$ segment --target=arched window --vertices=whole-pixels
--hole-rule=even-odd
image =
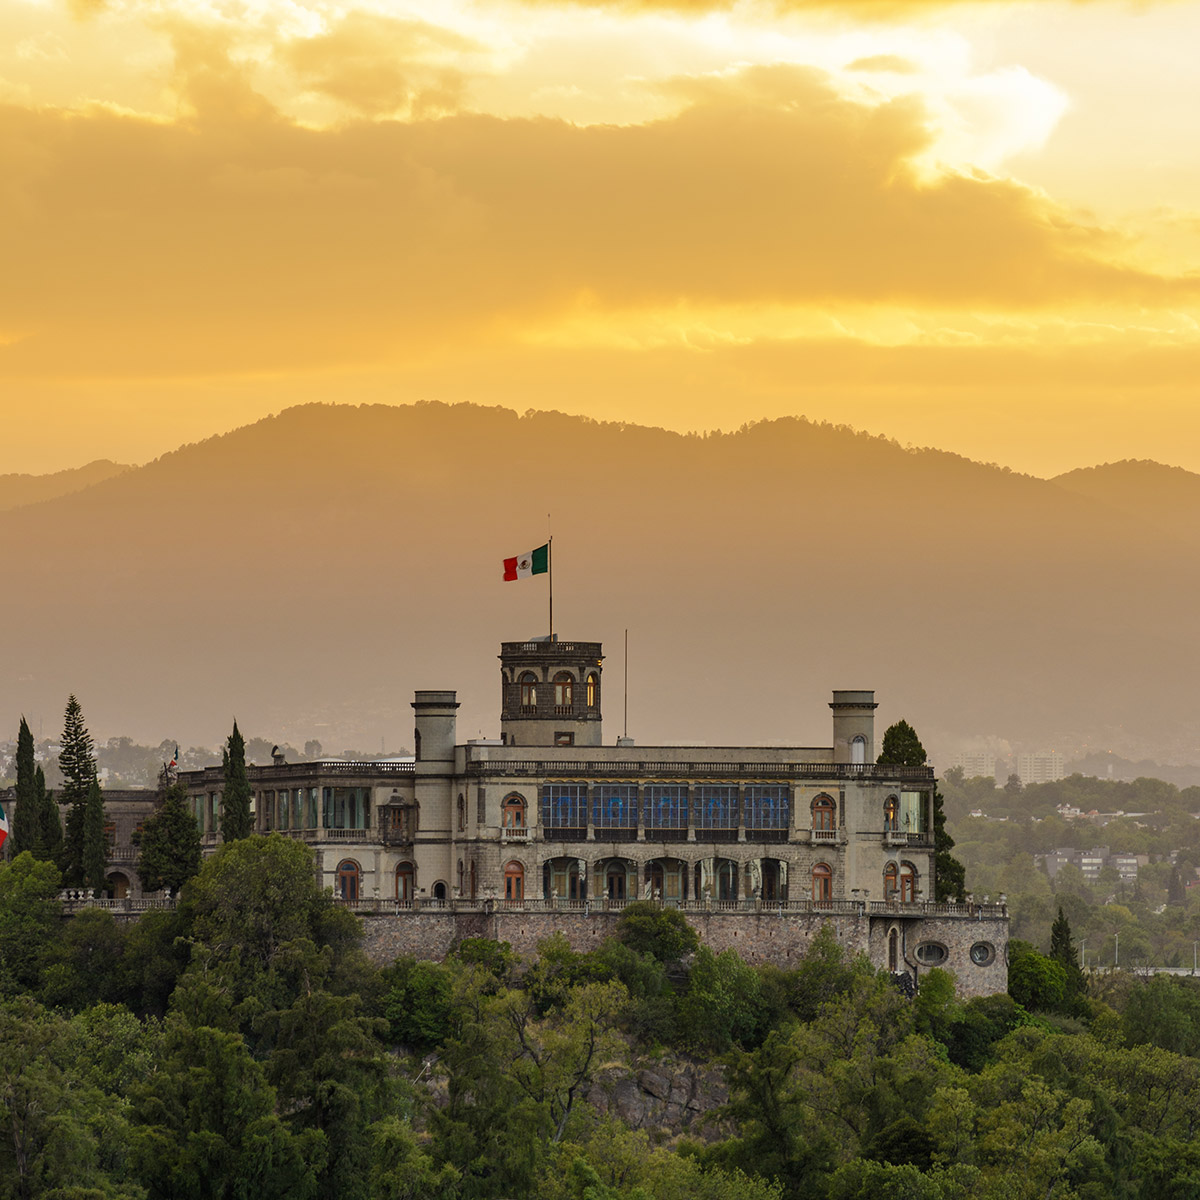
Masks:
[[[864,764],[866,759],[866,739],[861,735],[857,735],[852,740],[850,744],[851,756],[851,764]]]
[[[884,901],[893,901],[897,898],[898,882],[898,871],[896,862],[888,862],[885,867],[883,880],[884,886]]]
[[[888,943],[888,970],[896,974],[899,968],[898,937],[898,932],[894,928],[889,932]]]
[[[556,674],[553,679],[554,689],[554,702],[556,709],[571,709],[573,705],[573,678],[568,672],[562,671]]]
[[[412,862],[402,862],[397,865],[395,873],[396,893],[396,899],[401,902],[412,902],[414,895],[414,868]]]
[[[525,709],[535,709],[537,704],[536,691],[537,678],[532,672],[524,672],[520,678],[520,706]]]
[[[593,709],[597,707],[598,703],[598,696],[599,682],[598,677],[594,672],[587,675],[586,684],[586,704],[589,709]]]
[[[718,900],[732,901],[738,899],[738,866],[735,862],[728,860],[720,860],[716,872],[717,896]]]
[[[901,865],[899,882],[900,886],[900,899],[902,903],[911,903],[916,901],[917,881],[917,872],[911,863],[906,862]]]
[[[812,876],[812,898],[814,902],[827,903],[832,900],[832,881],[833,873],[830,866],[822,862],[813,867]]]
[[[502,805],[502,827],[511,830],[524,830],[526,826],[526,802],[522,796],[514,794],[506,797]]]
[[[465,799],[463,794],[459,794],[457,800],[457,827],[459,831],[464,831],[466,827],[466,808]]]
[[[472,901],[476,899],[477,891],[477,885],[476,864],[474,860],[471,860],[469,866],[469,897]]]
[[[338,864],[336,875],[338,895],[344,900],[353,902],[359,900],[360,867],[355,861],[347,859]]]
[[[523,865],[516,861],[510,861],[505,868],[504,875],[505,893],[504,897],[506,902],[516,902],[523,901],[524,895],[524,881],[525,873]]]
[[[436,901],[445,901],[447,897],[447,886],[444,881],[438,881],[433,885],[432,892],[432,898]]]
[[[464,862],[460,859],[457,864],[458,884],[458,893],[460,897],[463,893],[464,873]]]
[[[826,840],[832,840],[835,833],[835,817],[836,811],[834,801],[827,794],[816,797],[812,805],[812,828],[814,833]]]
[[[892,832],[897,830],[898,826],[898,800],[896,796],[889,796],[885,803],[885,832]]]

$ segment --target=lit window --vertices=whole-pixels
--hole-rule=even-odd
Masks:
[[[533,673],[527,672],[520,677],[520,703],[522,708],[536,708],[537,701],[536,694],[536,677]]]
[[[598,703],[598,693],[599,683],[597,674],[592,673],[587,676],[586,683],[586,704],[589,709],[593,709],[597,707]]]
[[[570,708],[573,704],[573,678],[568,672],[559,672],[554,677],[554,703],[557,708]]]
[[[885,831],[890,832],[896,831],[898,827],[897,821],[898,815],[898,798],[890,795],[885,803]]]

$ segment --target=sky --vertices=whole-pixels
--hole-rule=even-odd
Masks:
[[[1120,458],[1152,458],[1200,472],[1200,71],[1200,0],[1038,2],[927,0],[639,0],[570,4],[546,0],[0,0],[0,472],[49,472],[103,457],[134,463],[302,402],[471,401],[699,431],[789,414],[842,423],[1041,475]]]

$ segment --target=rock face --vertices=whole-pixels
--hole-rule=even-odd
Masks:
[[[587,1102],[601,1114],[612,1114],[631,1128],[647,1130],[666,1140],[684,1133],[702,1140],[716,1140],[726,1133],[714,1113],[728,1101],[728,1089],[718,1068],[685,1060],[671,1059],[609,1067],[600,1072],[586,1095]]]

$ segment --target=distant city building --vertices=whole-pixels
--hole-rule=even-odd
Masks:
[[[960,753],[952,756],[950,762],[950,768],[960,768],[966,778],[983,777],[995,778],[996,766],[996,755],[988,753]]]
[[[1022,754],[1017,756],[1017,773],[1023,785],[1055,782],[1065,777],[1064,759],[1061,753],[1051,752],[1043,754]]]

